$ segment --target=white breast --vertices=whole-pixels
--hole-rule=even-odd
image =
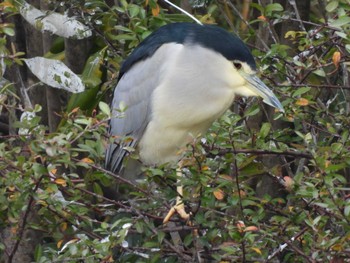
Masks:
[[[245,81],[242,77],[235,75],[235,69],[230,61],[226,59],[221,55],[211,50],[196,45],[166,44],[159,48],[153,56],[164,56],[165,67],[161,69],[162,74],[160,84],[153,92],[151,104],[152,110],[152,117],[139,144],[140,157],[143,162],[148,165],[170,162],[177,162],[181,157],[181,149],[194,137],[200,134],[204,134],[211,125],[213,121],[222,115],[229,107],[232,103],[237,90],[244,85]]]

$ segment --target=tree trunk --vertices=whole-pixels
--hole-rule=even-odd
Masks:
[[[269,28],[267,23],[261,23],[258,29],[258,36],[256,46],[264,51],[265,42],[269,46],[276,41],[281,42],[281,44],[290,45],[296,45],[284,37],[286,32],[293,30],[294,31],[300,31],[300,27],[304,27],[301,21],[296,22],[283,23],[281,28],[272,28],[272,24]],[[271,123],[273,130],[280,130],[289,124],[278,120],[273,122],[273,117],[274,109],[265,105],[262,106],[264,110],[258,115],[248,120],[248,126],[253,130],[259,131],[262,122],[267,121]],[[281,196],[281,186],[268,174],[263,174],[256,182],[256,190],[257,196],[261,197],[267,194],[273,197]],[[293,0],[280,0],[278,1],[285,9],[294,14],[296,19],[307,20],[310,12],[310,0],[302,1],[297,1],[297,3]],[[277,170],[275,176],[282,177],[286,175],[293,176],[292,175],[289,165],[282,165],[288,163],[282,155],[280,159],[273,157],[263,157],[262,160],[265,166],[271,169],[274,167],[286,167],[285,170]],[[264,0],[260,2],[264,6],[270,3],[272,1]],[[274,35],[273,39],[270,37]],[[265,111],[268,114],[264,114]]]

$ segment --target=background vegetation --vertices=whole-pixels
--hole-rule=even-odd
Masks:
[[[59,1],[32,0],[27,2],[42,11],[33,26],[25,20],[29,10],[24,1],[5,0],[0,3],[0,212],[0,262],[320,262],[350,262],[350,139],[349,53],[350,7],[347,0],[267,1],[175,1],[204,23],[214,23],[237,34],[250,46],[259,66],[261,76],[279,97],[285,109],[285,114],[274,111],[257,99],[238,98],[230,111],[213,125],[204,139],[200,138],[188,146],[188,162],[182,183],[185,187],[184,202],[192,214],[190,224],[175,217],[165,226],[161,222],[174,201],[176,194],[175,172],[164,167],[145,168],[145,180],[136,184],[103,169],[105,147],[108,142],[107,128],[110,111],[108,106],[122,60],[152,31],[167,23],[192,20],[162,1],[119,1],[115,0]],[[69,79],[79,77],[86,88],[85,92],[71,94],[72,90],[54,89],[46,81],[37,79],[39,73],[28,69],[29,59],[37,56],[62,61],[73,73],[62,73]],[[83,29],[70,36],[44,28],[49,14],[64,14],[81,23]],[[117,184],[126,195],[124,199],[109,191],[108,186]],[[55,80],[61,83],[61,74]]]

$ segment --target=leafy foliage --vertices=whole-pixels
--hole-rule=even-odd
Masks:
[[[137,44],[155,29],[168,22],[189,21],[187,16],[172,13],[155,1],[135,2],[120,1],[120,5],[109,6],[104,0],[61,2],[65,7],[84,15],[78,18],[95,32],[94,48],[81,77],[87,89],[83,94],[73,95],[58,131],[49,134],[36,115],[14,124],[24,132],[19,134],[1,135],[0,147],[0,228],[10,228],[18,243],[23,237],[23,229],[34,229],[42,233],[42,240],[37,245],[34,256],[36,262],[192,262],[200,258],[208,261],[229,262],[308,262],[345,260],[350,257],[350,236],[349,69],[349,8],[345,1],[328,1],[321,19],[314,10],[309,21],[302,21],[297,16],[278,3],[261,6],[253,3],[251,12],[259,12],[241,34],[254,46],[253,51],[263,75],[279,96],[285,109],[284,114],[261,107],[256,99],[236,100],[239,110],[227,113],[212,126],[205,138],[195,138],[188,148],[181,183],[185,189],[183,198],[187,211],[191,211],[191,222],[187,224],[176,218],[164,226],[162,221],[176,195],[176,173],[166,166],[145,168],[145,179],[137,184],[102,169],[105,148],[109,140],[106,129],[110,115],[109,106],[99,100],[109,92],[122,60]],[[201,21],[217,22],[225,28],[228,23],[233,30],[240,26],[240,20],[230,19],[234,6],[209,1],[205,13],[196,14]],[[23,64],[19,57],[23,54],[5,45],[11,41],[8,37],[14,35],[13,25],[2,23],[0,29],[5,35],[0,41],[1,69],[14,63]],[[17,109],[23,110],[13,85],[1,81],[0,94],[1,110]],[[278,27],[294,22],[301,24],[299,30],[288,30],[279,38]],[[263,38],[256,40],[257,32],[263,28],[270,34],[272,43],[262,43]],[[19,8],[10,1],[4,1],[0,7],[12,15]],[[13,255],[16,249],[1,241],[0,254]],[[108,194],[115,184],[126,198]],[[41,112],[39,105],[27,111]],[[35,213],[35,219],[31,220],[31,213]],[[193,3],[201,8],[203,4]]]

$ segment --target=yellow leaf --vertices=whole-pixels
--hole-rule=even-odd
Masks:
[[[285,186],[286,190],[290,192],[291,190],[292,192],[294,182],[292,178],[288,176],[284,176]]]
[[[12,234],[16,234],[18,229],[17,227],[12,227],[11,226],[10,231]]]
[[[209,170],[209,166],[205,165],[203,167],[202,165],[202,170],[205,171]]]
[[[67,228],[68,226],[66,222],[62,222],[60,225],[60,229],[63,233]]]
[[[225,195],[224,192],[220,189],[218,189],[213,192],[213,193],[216,199],[221,201],[222,200],[223,200]]]
[[[92,159],[91,161],[91,159],[86,157],[87,158],[84,158],[80,161],[82,162],[90,164],[89,163],[91,164],[94,163]]]
[[[249,226],[244,228],[244,232],[249,232],[258,231],[259,230],[258,227],[254,226]]]
[[[237,242],[227,241],[228,242],[223,242],[220,246],[220,247],[224,247],[237,246],[238,245]]]
[[[241,221],[238,221],[236,225],[237,227],[239,232],[243,232],[243,230],[245,227],[245,223],[244,222],[240,220]]]
[[[64,240],[62,239],[57,242],[57,247],[58,249],[61,248],[62,244]]]
[[[111,255],[106,256],[105,258],[103,258],[102,262],[115,262],[115,261]]]
[[[186,167],[194,165],[194,159],[190,158],[185,158],[181,160],[181,167]],[[179,151],[179,155],[181,155],[184,151],[184,149],[182,149]]]
[[[290,39],[295,39],[296,35],[296,32],[294,31],[289,31],[287,32],[286,32],[284,37],[285,39],[292,38]]]
[[[325,197],[329,196],[329,195],[328,191],[322,191],[322,189],[319,193],[320,197]]]
[[[52,175],[56,175],[57,171],[58,170],[54,168],[49,171]]]
[[[303,98],[299,98],[295,103],[296,105],[301,106],[306,106],[310,103],[309,102],[307,99]]]
[[[0,3],[0,6],[2,6],[6,8],[7,7],[13,8],[14,7],[12,3],[9,2],[11,1],[5,1],[2,3]]]
[[[239,192],[235,191],[233,191],[233,195],[235,196],[240,195],[238,196],[245,197],[246,196],[246,192],[244,190],[240,189]]]
[[[47,207],[47,203],[43,200],[38,200],[37,203],[43,205],[41,206]]]
[[[74,108],[71,112],[72,113],[74,113],[78,112],[79,108],[80,107],[78,107]]]
[[[130,137],[126,138],[124,141],[125,143],[132,142],[134,139]],[[119,136],[115,137],[118,138],[118,137]]]
[[[262,15],[260,16],[256,19],[263,21],[267,21],[267,18],[264,16]]]
[[[338,68],[341,57],[341,55],[339,51],[335,51],[337,52],[334,52],[332,58],[333,64],[334,64],[336,68]]]
[[[64,186],[64,187],[67,186],[66,180],[65,180],[61,178],[57,178],[59,179],[55,179],[55,182],[56,184]]]
[[[260,249],[258,248],[254,248],[253,246],[252,250],[253,250],[257,253],[261,255],[262,255],[262,253]]]
[[[233,180],[232,176],[225,174],[221,174],[218,176],[222,179],[229,181],[233,181]]]
[[[288,121],[293,122],[294,120],[294,116],[290,115],[287,115],[287,117]]]
[[[160,12],[160,8],[158,4],[157,3],[155,8],[152,8],[152,15],[154,16],[158,16]]]
[[[343,247],[342,244],[338,243],[339,244],[334,244],[331,248],[332,250],[340,252],[341,251],[343,251]]]
[[[240,196],[243,197],[244,197],[248,194],[243,190],[241,188],[240,192]]]
[[[300,144],[294,143],[290,143],[291,146],[299,150],[301,150],[305,149],[305,146]]]

